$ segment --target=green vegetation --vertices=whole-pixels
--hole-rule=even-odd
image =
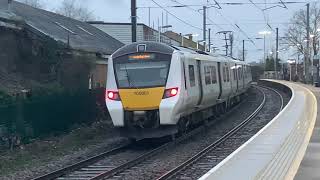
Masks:
[[[274,65],[275,58],[271,57],[267,57],[265,66],[265,70],[268,71],[273,71],[275,70]],[[281,67],[280,60],[279,58],[277,61],[277,71],[280,71]]]
[[[1,91],[0,92],[0,107],[2,105],[6,105],[12,103],[13,99],[12,97],[5,93]]]
[[[29,169],[44,166],[48,164],[54,160],[57,164],[58,159],[62,159],[63,156],[67,155],[67,159],[62,163],[70,163],[72,160],[72,158],[78,158],[82,157],[85,149],[92,146],[94,151],[98,150],[99,146],[102,150],[106,147],[103,146],[107,139],[115,136],[110,136],[110,133],[112,133],[112,129],[110,127],[109,121],[104,121],[102,122],[93,124],[92,126],[86,126],[78,127],[69,134],[64,134],[57,136],[50,136],[48,137],[23,146],[23,148],[15,149],[11,151],[0,152],[0,178],[24,169]]]
[[[257,82],[260,78],[261,75],[263,75],[264,69],[263,64],[259,64],[261,65],[257,65],[251,66],[251,68],[252,78],[254,82]]]
[[[58,89],[57,91],[42,95],[43,91],[35,91],[36,95],[25,98],[19,97],[9,105],[0,107],[0,127],[4,128],[0,133],[0,148],[3,147],[12,148],[21,144],[20,142],[24,143],[28,143],[31,139],[49,136],[47,135],[58,134],[68,132],[73,129],[73,126],[77,124],[90,124],[96,121],[97,113],[98,112],[96,104],[96,93],[93,91],[84,90],[75,92],[65,91]],[[5,141],[1,140],[1,138],[8,139]]]

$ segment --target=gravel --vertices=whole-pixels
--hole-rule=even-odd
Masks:
[[[216,148],[212,150],[207,154],[201,158],[195,163],[176,174],[172,179],[197,179],[207,172],[220,162],[235,150],[248,140],[268,123],[278,114],[281,103],[279,96],[274,92],[268,89],[263,89],[266,93],[266,102],[262,110],[243,128],[225,141]],[[287,97],[284,101],[286,103],[287,101]]]
[[[203,132],[194,136],[187,140],[177,144],[173,147],[160,153],[144,162],[119,174],[111,179],[154,179],[161,176],[166,172],[177,166],[213,142],[219,138],[228,130],[230,130],[238,124],[250,114],[261,103],[262,97],[258,94],[257,90],[250,89],[249,94],[247,101],[227,115],[213,125],[213,127],[210,127]],[[218,159],[222,161],[222,158]]]
[[[161,176],[168,171],[174,168],[188,159],[204,148],[224,135],[226,131],[230,130],[244,120],[247,116],[253,112],[260,103],[262,99],[261,93],[254,88],[250,88],[248,92],[248,97],[239,107],[235,108],[215,122],[214,125],[207,128],[202,132],[188,139],[174,145],[142,163],[130,168],[123,172],[116,175],[111,179],[154,179]],[[56,157],[54,160],[39,162],[43,158],[39,158],[38,164],[23,168],[17,172],[4,176],[0,177],[0,179],[28,179],[51,172],[84,159],[88,158],[115,147],[126,141],[126,140],[117,136],[113,128],[109,127],[105,132],[106,138],[88,146],[83,146],[80,148]],[[248,127],[244,128],[242,132],[237,133],[237,136],[228,140],[215,150],[206,161],[188,168],[190,171],[186,171],[176,177],[178,179],[193,179],[198,178],[221,161],[238,147],[255,133],[249,122]],[[145,153],[155,147],[141,144],[137,144],[136,146],[125,151],[108,157],[94,164],[95,165],[115,167],[119,165],[135,158]],[[266,105],[264,108],[265,113],[259,113],[256,117],[259,123],[254,123],[255,129],[260,129],[277,114],[277,107],[280,102],[279,98],[271,97],[267,97]],[[285,105],[291,99],[284,93],[279,91],[284,97]],[[268,96],[273,96],[269,94]]]
[[[44,140],[39,140],[31,144],[26,145],[24,149],[18,149],[12,152],[2,153],[0,159],[0,169],[4,169],[3,166],[8,166],[7,168],[9,172],[1,172],[0,179],[3,180],[20,180],[31,179],[39,176],[59,169],[96,155],[116,147],[126,142],[127,140],[117,135],[118,133],[108,124],[97,124],[93,127],[80,128],[71,133],[57,137],[48,138]],[[84,137],[79,138],[79,133],[93,137]],[[10,162],[10,165],[16,170],[8,169],[11,167],[3,163]]]

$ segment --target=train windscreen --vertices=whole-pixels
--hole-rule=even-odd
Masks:
[[[130,55],[114,59],[114,66],[118,87],[119,88],[137,88],[154,87],[158,87],[165,86],[167,79],[168,74],[170,65],[171,56],[167,55],[157,54],[140,54],[136,55]]]

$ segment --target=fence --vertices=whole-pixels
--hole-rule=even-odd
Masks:
[[[69,131],[74,124],[89,124],[95,121],[99,110],[97,102],[102,102],[103,96],[102,94],[104,94],[102,90],[97,90],[95,91],[69,92],[64,92],[56,93],[51,95],[27,98],[17,97],[14,103],[0,106],[0,145],[11,147],[15,145],[16,141],[28,142],[30,139],[45,136],[50,134]],[[98,96],[99,101],[96,101]]]

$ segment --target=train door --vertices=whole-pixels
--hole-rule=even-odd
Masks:
[[[246,81],[245,83],[246,75],[246,69],[245,65],[242,65],[242,77],[243,85],[243,89],[247,88],[246,87]]]
[[[239,88],[239,85],[238,74],[239,76],[238,71],[238,66],[239,65],[235,64],[234,72],[234,76],[236,81],[236,92],[237,92]]]
[[[198,73],[198,69],[196,61],[190,58],[185,58],[184,65],[185,65],[186,81],[186,89],[188,96],[186,99],[187,105],[190,108],[194,108],[197,104],[199,102],[200,94],[199,90]]]
[[[223,86],[222,88],[223,84],[221,76],[221,63],[219,62],[217,63],[218,69],[218,76],[219,90],[219,94],[218,99],[221,99],[221,97],[223,90]]]
[[[197,69],[198,81],[198,88],[199,86],[198,90],[199,94],[199,99],[197,103],[197,105],[200,105],[202,101],[203,97],[203,87],[202,83],[201,68],[201,61],[199,60],[196,61],[197,65]]]
[[[230,63],[229,64],[229,71],[230,79],[231,93],[232,95],[235,94],[236,90],[235,91],[236,85],[234,77],[234,63],[232,62]]]
[[[181,87],[184,88],[183,100],[183,104],[188,104],[185,102],[189,99],[188,90],[189,89],[187,83],[187,74],[188,70],[186,64],[186,60],[184,59],[186,59],[182,54],[181,57],[182,67],[183,73],[182,71],[183,75],[183,81]]]
[[[232,91],[231,83],[230,78],[229,64],[225,62],[223,63],[222,63],[223,84],[224,84],[222,88],[223,89],[222,94],[223,98],[225,98],[229,97]]]

